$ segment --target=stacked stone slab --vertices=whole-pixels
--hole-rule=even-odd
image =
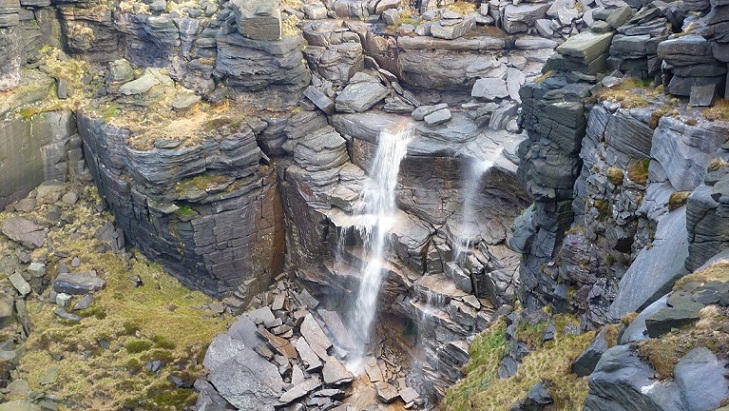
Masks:
[[[345,29],[343,24],[332,22],[309,22],[303,28],[303,35],[308,44],[304,52],[305,57],[312,71],[316,73],[322,78],[337,86],[345,85],[357,72],[364,70],[364,55],[360,38],[355,32]]]
[[[649,78],[659,72],[661,68],[657,53],[658,44],[668,38],[669,32],[666,26],[667,21],[659,9],[652,5],[648,5],[633,15],[632,10],[627,6],[612,11],[606,22],[613,28],[617,30],[617,34],[613,38],[609,53],[608,66],[609,70],[618,70],[629,76],[643,78]],[[626,22],[621,16],[629,17]]]
[[[182,146],[178,139],[158,139],[152,148],[134,149],[129,144],[129,130],[105,124],[104,120],[81,114],[78,119],[79,133],[83,140],[87,162],[101,195],[111,207],[121,228],[127,233],[136,233],[128,239],[150,258],[159,261],[185,284],[217,296],[230,295],[235,291],[242,302],[251,296],[250,291],[259,291],[269,284],[273,275],[282,269],[283,230],[274,169],[261,167],[259,161],[265,157],[256,143],[256,136],[247,125],[222,135],[205,139],[196,145]]]
[[[603,33],[599,33],[592,31],[584,31],[577,35],[572,37],[556,48],[557,54],[548,64],[548,69],[554,69],[579,72],[590,75],[594,75],[605,70],[608,56],[608,52],[614,33],[610,31]]]
[[[565,77],[558,76],[546,80],[539,84],[529,83],[520,90],[522,101],[521,125],[528,133],[529,138],[522,143],[519,149],[520,162],[519,169],[519,178],[534,200],[533,206],[526,210],[514,223],[515,233],[509,245],[525,254],[521,267],[521,278],[520,299],[529,307],[543,305],[545,297],[555,300],[550,302],[558,307],[566,302],[567,287],[557,283],[556,271],[551,275],[547,273],[552,267],[556,270],[554,259],[558,254],[565,231],[573,221],[572,203],[574,182],[579,173],[580,166],[579,153],[587,124],[585,101],[589,94],[590,85],[584,83],[570,84]],[[588,38],[591,43],[594,38],[591,33]],[[603,43],[611,37],[601,37]]]
[[[689,236],[689,256],[686,260],[686,268],[695,270],[715,255],[729,248],[729,217],[729,211],[727,207],[729,197],[728,193],[729,185],[729,171],[724,163],[729,159],[729,147],[725,144],[717,151],[715,163],[712,164],[703,184],[690,194],[687,204],[687,224]]]
[[[701,35],[711,42],[712,55],[715,59],[724,64],[729,64],[729,3],[725,0],[713,0],[711,3],[711,11],[704,17],[703,22],[705,26],[700,31]],[[723,92],[724,98],[729,97],[729,93],[726,89],[718,91]],[[725,83],[729,85],[729,81]]]
[[[232,5],[236,20],[238,31],[245,37],[253,40],[272,41],[279,40],[282,34],[280,3],[279,1],[261,0],[232,0]]]
[[[701,87],[708,86],[715,92],[722,90],[726,79],[727,68],[725,63],[721,63],[712,56],[712,44],[700,35],[690,34],[661,42],[658,47],[658,57],[664,61],[663,65],[664,73],[670,73],[667,89],[670,94],[681,96],[689,96]]]

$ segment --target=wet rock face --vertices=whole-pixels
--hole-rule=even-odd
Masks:
[[[22,66],[19,30],[19,17],[20,5],[17,0],[4,0],[0,5],[0,91],[5,91],[17,87],[21,81],[20,71]]]
[[[76,133],[75,119],[70,111],[61,111],[45,113],[27,120],[18,119],[0,122],[0,153],[9,153],[0,157],[0,207],[4,207],[11,202],[20,199],[41,183],[48,180],[66,181],[69,175],[77,174],[84,166],[82,157],[80,137]],[[48,81],[39,81],[41,93],[47,92],[50,85]]]
[[[87,162],[101,193],[116,215],[118,224],[128,233],[128,240],[152,258],[158,260],[185,283],[213,295],[227,295],[241,287],[238,296],[242,301],[248,298],[247,291],[268,285],[273,274],[280,272],[282,261],[283,231],[274,168],[258,164],[263,157],[252,131],[246,126],[227,135],[186,147],[176,140],[158,140],[154,147],[137,150],[129,146],[129,133],[88,116],[79,115],[79,130],[85,144]]]

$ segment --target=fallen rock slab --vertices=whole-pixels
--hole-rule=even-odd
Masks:
[[[220,395],[236,408],[249,410],[272,411],[280,404],[279,400],[284,383],[276,366],[270,363],[239,341],[226,334],[221,334],[214,339],[207,352],[203,363],[211,372],[209,379]]]
[[[54,290],[58,293],[63,293],[71,295],[81,295],[100,290],[105,286],[105,280],[97,276],[95,272],[74,273],[63,273],[59,274],[53,284]]]
[[[346,370],[346,369],[342,363],[334,357],[329,357],[326,361],[322,373],[326,386],[338,386],[350,383],[354,380],[353,374]]]
[[[47,234],[42,229],[32,222],[24,218],[16,217],[12,217],[4,220],[0,226],[0,231],[13,241],[17,242],[27,248],[32,249],[42,247],[45,242]]]
[[[321,381],[317,378],[312,378],[297,385],[293,388],[285,392],[279,399],[280,403],[285,405],[290,403],[309,394],[311,392],[317,389],[321,386]]]

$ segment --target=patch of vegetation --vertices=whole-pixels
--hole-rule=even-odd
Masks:
[[[464,1],[456,1],[456,2],[443,6],[443,9],[451,10],[456,12],[460,14],[464,17],[476,11],[476,4]]]
[[[622,184],[624,179],[624,174],[622,170],[620,168],[616,167],[610,167],[607,171],[607,177],[610,182],[615,185],[618,186]]]
[[[707,283],[712,281],[729,282],[729,260],[721,260],[702,270],[693,273],[679,279],[674,286],[673,290],[678,290],[690,283]]]
[[[506,379],[497,379],[498,364],[506,351],[506,343],[504,335],[505,325],[501,319],[484,333],[478,336],[471,346],[471,359],[464,369],[466,376],[448,392],[442,404],[444,410],[507,410],[518,400],[524,397],[530,388],[540,381],[550,382],[548,390],[555,402],[553,409],[558,410],[580,409],[587,392],[587,377],[579,378],[571,373],[571,365],[574,360],[590,343],[596,333],[590,332],[579,335],[568,334],[563,331],[567,325],[575,325],[579,321],[567,315],[553,316],[557,330],[554,341],[546,342],[543,346],[526,357],[513,377]]]
[[[656,109],[651,112],[651,118],[649,123],[649,127],[655,130],[658,126],[659,122],[661,118],[674,110],[673,106],[668,105],[664,105]]]
[[[506,325],[503,319],[499,319],[487,330],[482,333],[474,340],[469,349],[470,358],[463,371],[467,376],[449,390],[442,404],[444,410],[468,410],[473,409],[472,398],[487,389],[492,381],[498,379],[498,373],[499,364],[507,350],[505,333]]]
[[[186,204],[181,206],[180,206],[178,210],[176,212],[177,215],[181,217],[186,217],[191,216],[196,214],[196,212],[190,205]]]
[[[143,352],[149,350],[153,345],[152,341],[144,340],[136,340],[128,342],[125,346],[125,349],[130,353],[134,354]]]
[[[154,342],[154,346],[155,348],[159,348],[171,350],[176,348],[176,344],[172,341],[167,338],[167,337],[159,335],[156,335],[152,337],[152,341]]]
[[[599,99],[615,103],[619,103],[624,108],[630,108],[645,107],[649,106],[649,100],[655,98],[662,90],[658,88],[652,88],[653,81],[631,77],[623,80],[620,84],[599,91],[596,96]]]
[[[725,99],[719,99],[714,105],[714,106],[706,109],[702,112],[702,116],[706,119],[712,121],[729,121],[729,100]]]
[[[100,320],[106,319],[107,314],[104,308],[100,305],[96,305],[91,307],[84,309],[76,311],[76,313],[83,318],[94,317]]]
[[[106,281],[106,288],[96,293],[93,306],[76,312],[84,318],[78,323],[64,325],[53,312],[53,308],[35,298],[27,299],[27,311],[34,328],[25,344],[27,353],[20,359],[17,369],[20,377],[28,381],[31,390],[57,396],[64,403],[74,403],[74,409],[110,410],[116,409],[161,410],[181,409],[195,398],[190,390],[179,392],[169,385],[157,390],[151,398],[146,391],[147,387],[161,387],[172,373],[190,375],[185,381],[192,381],[205,375],[200,360],[213,337],[227,329],[232,319],[226,316],[218,316],[204,308],[213,301],[201,293],[191,291],[161,269],[161,265],[151,263],[133,251],[131,258],[109,252],[99,253],[101,241],[96,238],[96,231],[113,218],[108,212],[98,213],[96,206],[100,200],[94,187],[76,188],[81,195],[78,204],[63,210],[65,221],[74,221],[65,226],[49,229],[47,245],[33,251],[31,258],[37,259],[47,256],[63,261],[66,256],[78,256],[82,262],[78,271],[97,270]],[[41,386],[40,381],[52,367],[58,370],[57,383],[51,386]],[[165,364],[157,373],[143,372],[148,360],[160,360]],[[39,221],[45,221],[44,206],[24,216]],[[0,241],[0,251],[11,252],[10,241],[3,237]],[[138,287],[129,279],[130,275],[139,276],[145,285]],[[2,211],[0,221],[12,214]]]
[[[676,365],[684,355],[694,348],[701,347],[706,347],[715,354],[724,356],[729,350],[729,334],[719,329],[729,320],[725,311],[720,314],[712,305],[702,310],[702,319],[698,324],[673,331],[659,338],[650,339],[633,344],[638,352],[639,356],[652,365],[661,380],[673,378],[673,372]],[[707,312],[712,314],[715,318],[707,318]]]
[[[650,162],[649,158],[635,161],[629,165],[628,170],[628,178],[633,182],[641,185],[645,185],[648,179],[648,174]]]
[[[688,198],[691,193],[690,191],[685,191],[681,192],[674,192],[670,195],[668,203],[668,210],[672,211],[686,204]]]

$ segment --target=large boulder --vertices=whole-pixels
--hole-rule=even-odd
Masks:
[[[588,379],[589,391],[584,406],[584,411],[681,411],[686,410],[676,382],[669,380],[661,381],[656,377],[654,368],[642,361],[627,345],[621,345],[612,348],[604,353],[595,370]]]
[[[619,319],[629,313],[639,310],[657,299],[668,291],[676,280],[687,273],[683,263],[688,254],[688,243],[686,227],[686,207],[681,208],[669,213],[659,222],[654,240],[651,247],[642,249],[620,282],[619,293],[610,307],[609,313],[612,318]]]
[[[210,371],[209,379],[221,396],[238,409],[251,410],[274,411],[283,392],[284,383],[275,365],[271,364],[241,341],[233,338],[227,334],[221,334],[214,339],[207,352],[203,363]]]

